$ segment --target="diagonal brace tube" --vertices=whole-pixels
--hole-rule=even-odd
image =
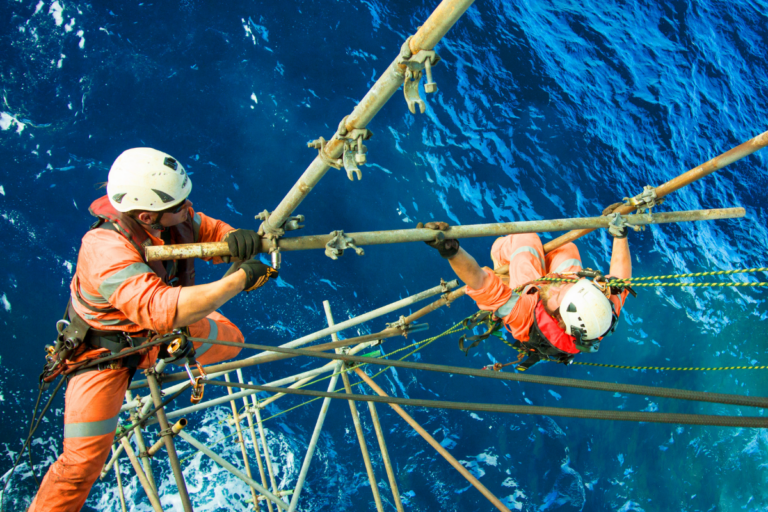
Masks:
[[[197,440],[189,434],[182,430],[177,434],[198,450],[209,457],[221,466],[249,485],[252,488],[258,490],[261,494],[265,496],[283,510],[287,510],[288,508],[284,501],[266,489],[261,485],[244,474],[231,464],[218,455],[205,445]]]

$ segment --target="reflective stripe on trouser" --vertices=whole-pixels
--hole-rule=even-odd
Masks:
[[[576,272],[582,270],[582,265],[578,248],[574,243],[570,242],[552,251],[545,256],[546,264],[546,273]]]
[[[493,260],[501,266],[509,264],[509,286],[514,289],[522,284],[535,280],[545,274],[546,264],[541,240],[537,234],[514,234],[497,239],[492,246],[491,253]]]
[[[244,337],[238,328],[225,317],[217,312],[213,312],[203,319],[196,322],[189,326],[190,336],[198,338],[209,338],[221,341],[227,341],[240,343],[244,343]],[[196,359],[200,364],[205,365],[224,361],[236,357],[242,348],[236,347],[207,344],[199,342],[194,342],[194,346],[196,350]]]
[[[86,372],[72,378],[67,385],[65,404],[63,453],[49,469],[34,500],[29,508],[29,512],[75,512],[81,509],[110,452],[120,411],[129,381],[129,369],[118,369]]]

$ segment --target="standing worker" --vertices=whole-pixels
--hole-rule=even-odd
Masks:
[[[65,324],[78,334],[82,343],[69,359],[75,362],[138,346],[154,334],[165,334],[180,329],[189,336],[241,343],[245,340],[239,329],[216,310],[240,292],[254,290],[279,273],[253,257],[259,250],[260,237],[255,231],[233,228],[223,222],[194,211],[188,198],[192,185],[184,167],[171,156],[152,148],[134,148],[124,152],[116,159],[109,172],[106,195],[94,201],[89,210],[98,219],[82,239]],[[126,390],[135,371],[152,367],[158,357],[169,357],[165,347],[155,346],[142,355],[132,355],[70,374],[65,400],[63,453],[49,469],[28,511],[37,512],[75,512],[81,509],[110,452]],[[226,241],[233,258],[239,260],[222,279],[208,284],[195,285],[194,259],[163,262],[147,262],[144,257],[144,246],[217,241]],[[238,356],[240,348],[194,342],[197,362],[208,365]],[[223,259],[216,257],[212,262],[221,263]]]
[[[443,258],[447,259],[455,273],[467,286],[466,294],[473,299],[481,310],[488,311],[501,322],[517,341],[514,346],[529,357],[515,367],[520,371],[525,371],[541,359],[567,364],[580,352],[596,352],[602,339],[614,331],[626,296],[632,290],[613,287],[597,279],[580,278],[576,283],[543,281],[542,277],[573,277],[583,270],[578,248],[571,242],[545,254],[538,234],[515,234],[497,239],[492,246],[491,255],[495,271],[507,264],[509,269],[509,283],[505,284],[499,276],[488,268],[481,268],[473,257],[462,248],[456,239],[435,240],[426,244],[437,249]],[[609,276],[621,279],[631,278],[631,261],[626,227],[610,226],[609,231],[614,238],[610,266]],[[431,222],[419,227],[441,231],[451,230],[446,222]]]

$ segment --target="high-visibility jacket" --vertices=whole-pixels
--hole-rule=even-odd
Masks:
[[[164,241],[151,235],[132,218],[113,209],[105,196],[94,201],[89,211],[100,219],[83,238],[78,257],[77,268],[70,287],[73,308],[90,326],[103,331],[120,331],[136,335],[150,330],[162,334],[172,331],[181,285],[194,285],[194,271],[193,260],[146,263],[143,248],[148,245],[164,245]],[[187,221],[170,228],[170,243],[207,242],[221,241],[233,228],[227,224],[195,211],[190,206]],[[102,229],[103,222],[110,222],[110,229]],[[216,256],[214,263],[223,261]]]

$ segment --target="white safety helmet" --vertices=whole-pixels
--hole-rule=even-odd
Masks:
[[[582,340],[594,340],[607,334],[614,324],[614,316],[612,304],[604,294],[591,280],[582,278],[567,291],[559,307],[559,311],[566,328],[566,333]]]
[[[126,212],[134,210],[153,211],[165,210],[181,203],[189,196],[192,186],[191,181],[184,168],[178,161],[166,153],[150,148],[134,148],[124,151],[114,162],[108,175],[107,194],[110,202],[115,209],[121,212]]]

